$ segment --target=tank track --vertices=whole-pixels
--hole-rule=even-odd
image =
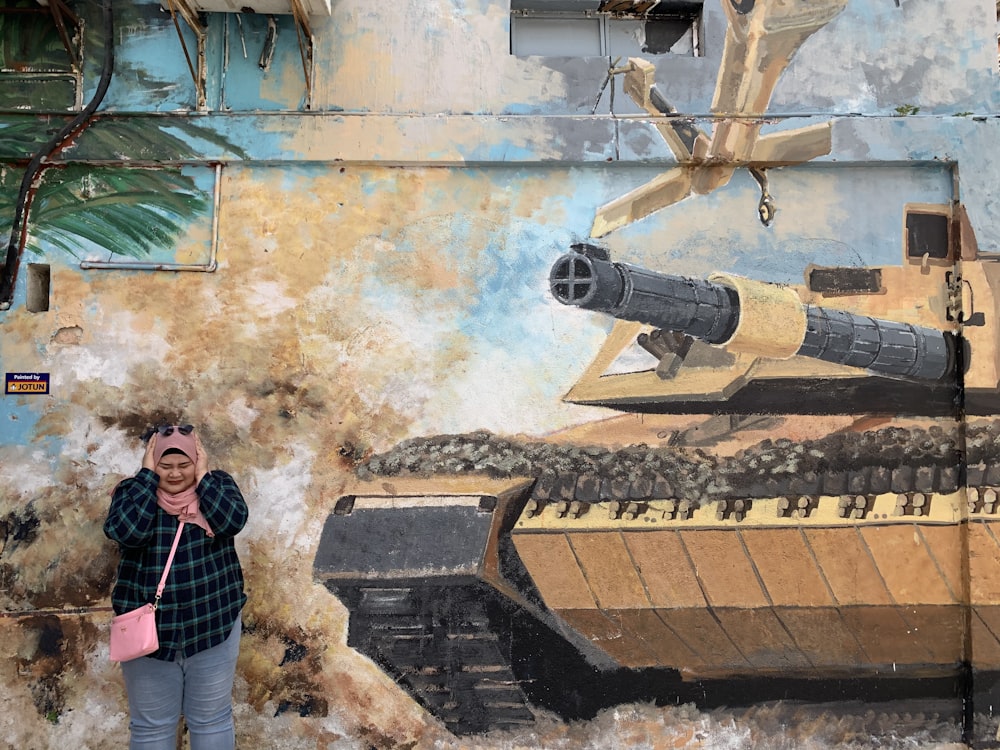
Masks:
[[[706,504],[716,503],[716,517],[740,519],[756,498],[779,498],[779,514],[808,516],[820,497],[837,497],[840,518],[863,518],[875,496],[897,493],[897,513],[920,516],[933,494],[950,494],[966,486],[970,512],[994,514],[1000,489],[1000,425],[999,421],[974,424],[961,429],[888,427],[860,432],[841,432],[810,441],[764,440],[729,456],[712,455],[703,448],[637,445],[616,449],[513,440],[482,432],[411,439],[358,465],[358,478],[476,474],[498,478],[537,477],[523,510],[529,515],[553,503],[560,515],[581,515],[600,502],[603,510],[626,517],[643,512],[645,500],[658,500],[658,507],[674,507],[678,519]],[[489,587],[473,584],[449,590],[428,588],[427,582],[413,582],[408,587],[337,592],[351,611],[349,644],[371,657],[457,735],[499,728],[509,729],[532,721],[535,705],[550,708],[531,691],[533,681],[514,652],[524,639],[525,622],[514,622]],[[595,707],[551,706],[561,716],[587,716]],[[635,672],[621,675],[621,699],[638,682]],[[661,674],[649,683],[680,690]],[[573,658],[562,652],[554,662],[557,670]],[[578,685],[596,681],[583,670]]]
[[[437,585],[415,582],[408,586],[403,582],[389,586],[375,585],[336,591],[351,611],[347,644],[372,658],[412,696],[458,736],[495,729],[514,729],[535,722],[522,682],[513,673],[508,640],[511,628],[494,593],[481,584]]]

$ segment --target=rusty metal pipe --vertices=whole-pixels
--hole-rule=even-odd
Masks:
[[[83,270],[135,270],[181,272],[197,272],[212,273],[217,270],[217,256],[219,240],[219,210],[221,203],[221,173],[222,165],[218,163],[215,166],[215,181],[213,192],[212,230],[209,262],[202,264],[187,264],[165,263],[142,261],[105,261],[87,260],[81,261],[79,267]]]
[[[95,94],[85,108],[44,145],[30,161],[23,176],[15,206],[4,266],[0,275],[0,310],[8,310],[12,302],[22,253],[27,241],[27,219],[36,188],[36,182],[46,167],[46,159],[89,126],[109,87],[114,67],[114,24],[111,0],[105,0],[102,8],[105,34],[104,45],[104,58],[101,75]]]

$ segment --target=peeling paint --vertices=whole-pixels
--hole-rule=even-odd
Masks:
[[[280,17],[274,59],[266,72],[257,66],[267,19],[261,15],[206,14],[207,107],[197,113],[194,88],[168,16],[153,2],[118,8],[114,85],[93,126],[48,168],[44,185],[66,201],[37,202],[29,219],[33,259],[51,266],[50,309],[28,313],[22,277],[11,309],[0,313],[0,361],[6,371],[49,373],[51,394],[0,400],[0,682],[5,703],[0,734],[12,747],[117,748],[127,743],[127,711],[120,673],[107,657],[108,606],[117,553],[100,531],[111,489],[141,465],[141,431],[157,423],[194,423],[214,466],[234,473],[251,506],[250,522],[238,541],[249,593],[235,695],[239,746],[285,748],[513,748],[964,747],[961,699],[887,691],[883,701],[816,703],[801,683],[784,697],[729,709],[686,700],[630,702],[569,721],[536,706],[531,724],[458,737],[386,667],[348,644],[354,611],[314,577],[325,522],[361,484],[374,496],[396,497],[414,477],[373,470],[397,461],[450,497],[456,490],[438,471],[450,465],[530,474],[536,535],[573,521],[570,502],[605,490],[595,468],[569,491],[580,461],[635,450],[661,451],[675,459],[670,501],[696,490],[703,505],[810,475],[851,452],[835,438],[899,428],[937,444],[963,430],[983,461],[963,469],[989,475],[992,426],[913,414],[622,414],[564,399],[600,354],[611,323],[555,303],[547,284],[551,263],[573,243],[591,240],[598,211],[677,170],[690,170],[700,186],[631,216],[603,239],[613,259],[667,273],[703,278],[717,271],[801,288],[811,267],[896,270],[904,265],[906,206],[950,206],[954,233],[964,211],[981,255],[995,254],[998,176],[995,8],[983,0],[935,3],[854,0],[765,76],[774,93],[753,126],[762,138],[828,126],[827,150],[767,162],[767,188],[778,211],[769,227],[757,220],[761,188],[730,150],[744,121],[712,108],[729,26],[728,3],[705,2],[703,58],[651,57],[653,79],[687,126],[718,137],[716,150],[687,162],[663,139],[663,119],[630,99],[617,76],[594,108],[611,61],[604,58],[518,58],[509,53],[510,16],[503,4],[437,0],[384,7],[344,0],[314,20],[316,80],[309,112],[294,24]],[[11,205],[10,189],[36,138],[64,118],[70,104],[2,113],[0,237]],[[667,647],[641,638],[632,652],[624,608],[580,626],[582,615],[559,607],[549,625],[590,635],[588,658],[637,662]],[[983,544],[969,558],[915,524],[905,550],[932,549],[941,574],[933,591],[962,591],[993,602],[991,577],[960,579],[961,566],[991,564],[996,551]],[[883,316],[944,320],[950,313],[947,288],[918,297],[879,292],[867,302]],[[210,274],[80,267],[129,252],[154,264],[203,263],[217,237],[218,269]],[[546,610],[543,574],[523,561],[506,583],[537,611]],[[155,210],[173,192],[168,221],[117,221],[106,207]],[[967,632],[973,666],[995,662],[985,624]],[[639,487],[641,468],[621,457],[607,496]],[[972,733],[985,742],[999,720],[977,697]],[[929,615],[910,629],[956,635],[947,617]],[[602,523],[653,523],[644,509],[612,519],[597,499]],[[593,571],[593,585],[633,568],[614,568],[609,554]],[[405,451],[438,445],[440,461],[430,468]],[[75,241],[53,242],[64,212],[72,214]],[[761,360],[748,369],[747,382],[787,365]],[[407,535],[361,541],[406,552]],[[99,50],[98,26],[88,18],[84,50]],[[973,352],[990,338],[964,319]],[[898,588],[912,598],[933,588],[924,579]],[[989,498],[980,497],[972,515],[987,525]],[[34,82],[11,83],[33,103]],[[578,532],[560,527],[553,538],[581,540]],[[219,213],[209,205],[216,173]],[[976,297],[988,323],[997,312]]]

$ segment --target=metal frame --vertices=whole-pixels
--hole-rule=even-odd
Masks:
[[[80,109],[82,104],[83,44],[83,22],[69,7],[63,0],[47,0],[46,4],[39,4],[33,8],[22,8],[0,7],[0,14],[9,15],[50,15],[70,62],[72,70],[67,73],[60,72],[44,73],[20,73],[35,78],[63,78],[72,76],[74,83],[74,109]]]
[[[174,24],[187,64],[190,73],[196,89],[196,109],[203,110],[207,109],[206,98],[206,83],[207,75],[205,49],[206,29],[194,8],[185,0],[165,0],[165,4]],[[193,62],[178,19],[178,15],[195,35],[197,46],[197,60]]]
[[[205,41],[207,34],[207,30],[191,0],[164,0],[173,21],[191,76],[196,88],[196,106],[199,111],[207,110],[206,82],[207,78]],[[289,0],[292,15],[294,20],[305,82],[306,95],[305,108],[311,110],[314,79],[314,38],[309,22],[308,15],[301,0]],[[197,43],[197,59],[193,61],[180,25],[179,18],[194,32]]]
[[[108,261],[86,260],[80,262],[79,267],[83,270],[123,270],[188,272],[214,273],[218,267],[217,259],[219,242],[219,215],[221,204],[221,178],[222,164],[217,162],[214,166],[215,178],[213,188],[212,219],[212,228],[209,260],[205,263],[193,263],[187,264],[138,261]]]

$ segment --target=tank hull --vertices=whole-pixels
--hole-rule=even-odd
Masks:
[[[963,511],[964,494],[890,495],[760,499],[699,509],[679,519],[675,500],[637,502],[634,515],[616,518],[610,503],[591,504],[577,517],[560,513],[556,503],[518,521],[512,535],[518,552],[549,608],[623,667],[671,667],[687,678],[729,678],[769,674],[817,678],[883,674],[940,675],[952,671],[975,656],[978,667],[1000,669],[1000,644],[993,635],[1000,602],[1000,558],[997,519]],[[913,516],[915,498],[922,515]],[[960,551],[969,549],[968,564]]]
[[[351,611],[348,644],[372,659],[419,703],[457,734],[517,728],[550,711],[566,719],[587,718],[603,707],[631,701],[737,703],[742,699],[880,700],[904,695],[956,699],[969,690],[971,667],[986,678],[1000,667],[1000,542],[997,489],[983,484],[987,472],[973,472],[977,488],[942,491],[950,483],[923,473],[908,491],[875,491],[878,480],[848,482],[856,492],[823,493],[685,502],[654,484],[617,482],[588,499],[589,476],[498,481],[470,475],[357,483],[328,518],[316,557],[315,574]]]

